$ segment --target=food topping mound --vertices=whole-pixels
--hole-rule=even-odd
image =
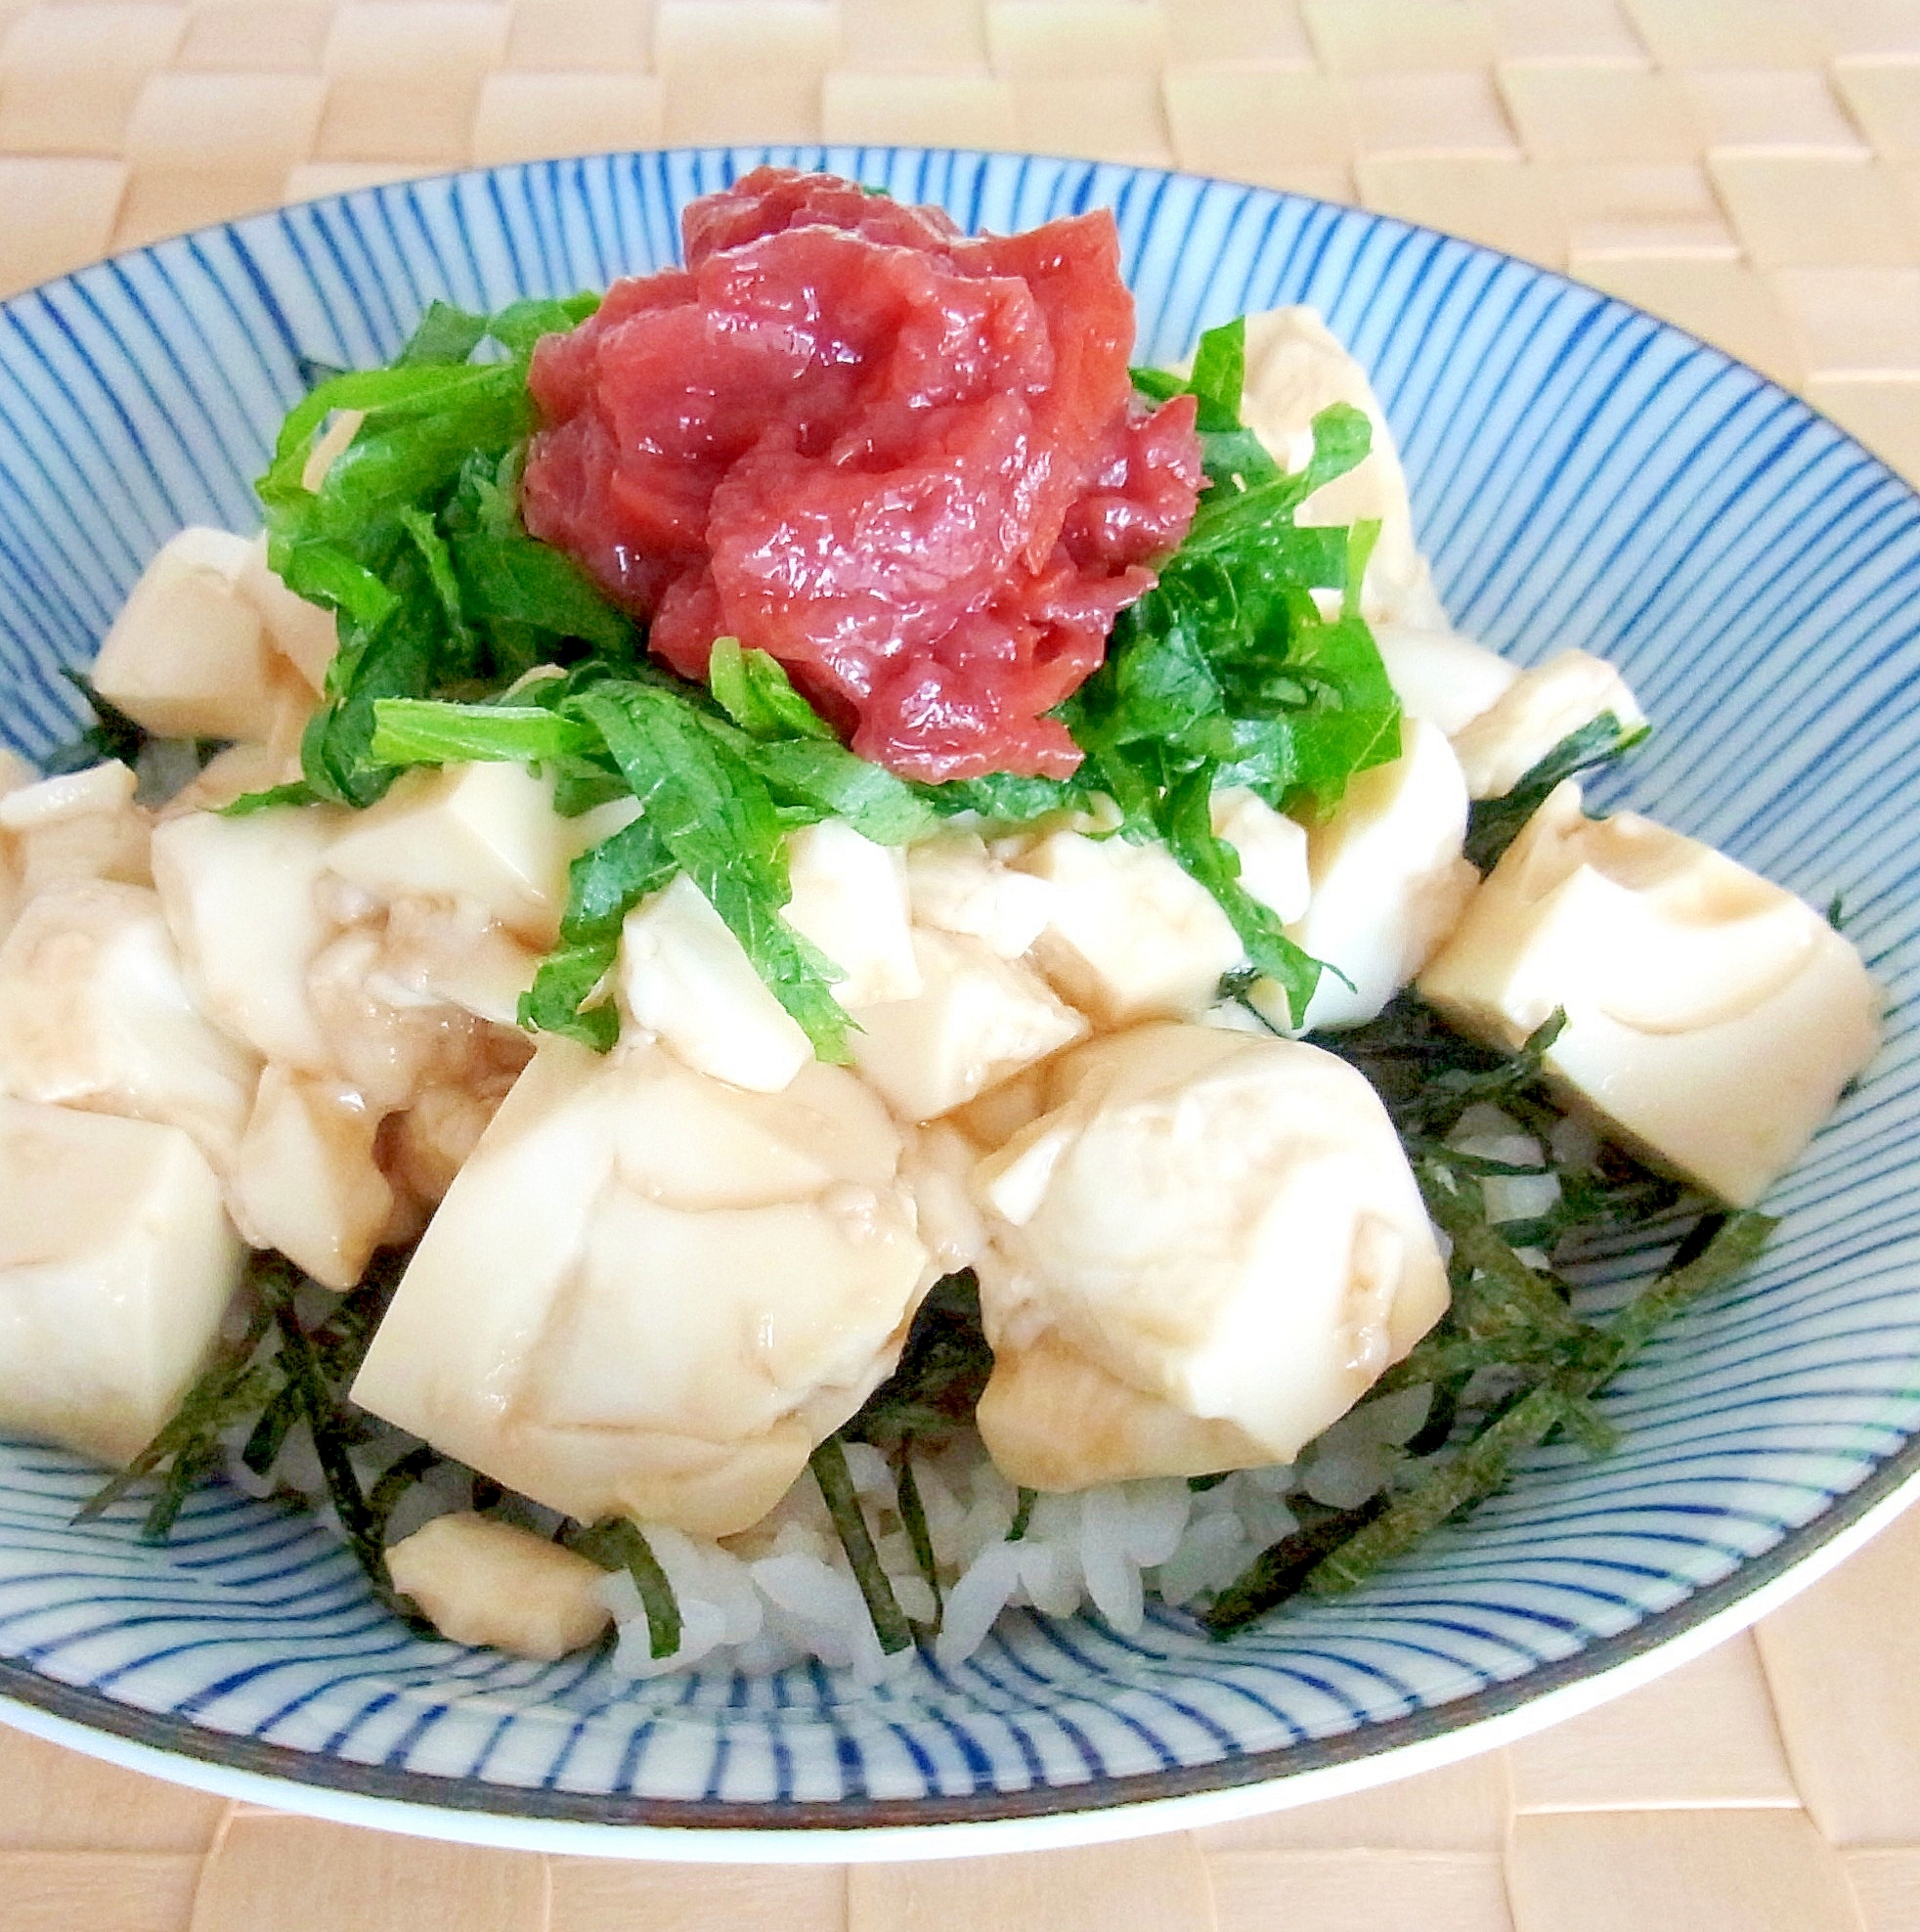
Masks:
[[[836,178],[764,167],[685,212],[686,268],[617,283],[592,320],[540,344],[530,381],[543,420],[526,464],[523,508],[529,530],[579,557],[612,597],[651,622],[651,649],[683,676],[704,678],[714,638],[730,635],[776,657],[861,755],[929,782],[1000,770],[1065,777],[1081,757],[1063,724],[1045,716],[1099,665],[1115,616],[1154,584],[1152,565],[1178,546],[1193,516],[1201,475],[1191,396],[1150,412],[1133,398],[1126,368],[1134,323],[1111,213],[1066,218],[1013,239],[964,239],[943,215],[866,195]]]

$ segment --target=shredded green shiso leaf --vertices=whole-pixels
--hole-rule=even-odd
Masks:
[[[261,490],[273,566],[297,593],[335,612],[341,644],[306,740],[301,782],[236,802],[236,813],[318,801],[371,806],[408,767],[506,760],[553,774],[559,811],[573,814],[626,794],[641,800],[648,830],[616,835],[578,863],[560,942],[521,1010],[522,1024],[609,1047],[619,1019],[600,993],[627,910],[682,872],[695,881],[823,1060],[845,1061],[851,1022],[832,994],[835,970],[781,916],[790,895],[782,840],[793,827],[836,815],[880,844],[906,844],[961,811],[1010,826],[1113,801],[1121,837],[1161,840],[1226,910],[1253,964],[1302,1013],[1321,970],[1240,883],[1237,854],[1212,832],[1207,805],[1216,786],[1247,785],[1279,810],[1328,812],[1354,773],[1399,755],[1399,707],[1357,601],[1375,526],[1300,527],[1294,513],[1308,497],[1366,458],[1372,433],[1364,413],[1337,405],[1316,418],[1311,462],[1287,474],[1240,422],[1244,323],[1208,332],[1190,377],[1137,371],[1144,394],[1197,396],[1207,482],[1191,533],[1149,593],[1120,616],[1104,666],[1058,711],[1086,757],[1069,781],[996,775],[937,786],[913,785],[844,748],[772,658],[721,638],[706,687],[676,678],[646,658],[642,632],[570,558],[528,536],[517,514],[518,474],[534,417],[525,377],[535,342],[592,312],[587,295],[480,318],[436,303],[391,368],[324,379],[288,417]],[[302,481],[314,439],[336,411],[366,416],[315,491]],[[1337,615],[1323,618],[1314,592],[1339,599]]]

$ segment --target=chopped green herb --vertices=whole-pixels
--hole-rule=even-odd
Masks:
[[[220,809],[220,815],[231,817],[247,817],[264,811],[310,806],[322,802],[319,794],[304,780],[297,780],[253,793],[244,794]]]

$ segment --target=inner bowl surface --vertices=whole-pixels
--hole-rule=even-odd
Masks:
[[[1438,1744],[1551,1693],[1555,1703],[1768,1591],[1890,1498],[1920,1464],[1920,1173],[1910,1011],[1920,906],[1912,891],[1920,506],[1905,486],[1828,422],[1746,368],[1615,300],[1484,249],[1379,217],[1253,189],[1091,162],[892,150],[758,150],[616,156],[521,166],[375,190],[209,230],[92,268],[0,306],[0,737],[31,758],[72,732],[75,704],[59,669],[86,663],[147,557],[183,522],[257,523],[250,483],[312,369],[384,362],[433,296],[484,310],[675,260],[679,206],[765,158],[833,168],[1003,233],[1095,205],[1116,208],[1146,360],[1179,357],[1203,326],[1287,301],[1313,302],[1372,373],[1405,454],[1418,526],[1455,624],[1525,663],[1578,645],[1618,663],[1658,727],[1622,778],[1597,789],[1716,845],[1819,905],[1843,893],[1848,929],[1892,995],[1889,1046],[1769,1206],[1785,1226],[1754,1275],[1664,1331],[1602,1399],[1622,1445],[1600,1462],[1568,1447],[1536,1451],[1513,1485],[1352,1600],[1302,1603],[1224,1646],[1164,1610],[1130,1640],[1098,1622],[1012,1617],[968,1666],[856,1693],[820,1669],[628,1684],[596,1657],[545,1667],[412,1638],[372,1604],[346,1551],[302,1516],[218,1489],[194,1498],[165,1550],[137,1544],[138,1509],[68,1526],[96,1472],[57,1451],[0,1441],[0,1692],[21,1716],[171,1753],[178,1774],[214,1782],[251,1772],[288,1780],[279,1802],[502,1842],[542,1843],[540,1821],[571,1822],[570,1849],[660,1849],[637,1825],[768,1831],[764,1856],[791,1855],[794,1831],[1036,1820],[1035,1843],[1110,1833],[1115,1807],[1287,1778],[1297,1793],[1404,1769],[1409,1747]],[[1595,1306],[1634,1278],[1630,1254],[1593,1279]]]

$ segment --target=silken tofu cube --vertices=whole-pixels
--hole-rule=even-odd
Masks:
[[[915,926],[979,940],[1001,958],[1016,959],[1028,952],[1048,923],[1052,894],[1047,882],[1013,868],[994,856],[979,834],[947,829],[906,850],[905,862],[911,917]]]
[[[230,1166],[252,1102],[259,1068],[252,1055],[201,1016],[190,993],[154,890],[101,880],[74,879],[48,888],[31,899],[0,948],[0,1091],[24,1099],[171,1123],[190,1133],[222,1172]]]
[[[277,666],[260,611],[240,586],[251,553],[248,540],[218,530],[188,527],[167,542],[135,586],[101,648],[91,676],[98,691],[144,727],[160,736],[257,740],[271,734],[278,698]]]
[[[234,1169],[235,1209],[254,1247],[277,1249],[321,1285],[342,1292],[359,1282],[394,1211],[395,1193],[375,1161],[374,1146],[381,1119],[357,1090],[341,1082],[270,1066],[264,1072]]]
[[[1421,719],[1403,719],[1403,756],[1354,776],[1337,811],[1308,836],[1311,889],[1304,916],[1288,927],[1289,938],[1331,970],[1324,972],[1303,1019],[1306,1028],[1344,1027],[1370,1022],[1413,979],[1458,921],[1478,879],[1462,854],[1469,801],[1458,762],[1441,730]],[[1286,1027],[1285,1001],[1276,988],[1273,1003],[1256,991],[1256,1001],[1275,1024]]]
[[[518,1526],[465,1511],[436,1517],[385,1553],[395,1589],[412,1598],[444,1637],[465,1645],[495,1647],[525,1657],[550,1662],[596,1640],[611,1618],[598,1594],[606,1573],[587,1559]]]
[[[1501,797],[1514,788],[1532,768],[1566,737],[1609,713],[1624,731],[1634,732],[1647,722],[1633,693],[1616,668],[1587,653],[1569,649],[1544,664],[1521,673],[1498,698],[1454,734],[1454,746],[1473,800]]]
[[[1049,888],[1047,924],[1038,937],[1034,958],[1063,996],[1101,1026],[1117,1027],[1156,1017],[1191,1017],[1213,1003],[1222,976],[1241,962],[1244,949],[1228,917],[1210,892],[1188,873],[1165,846],[1062,830],[1048,835],[1015,862]],[[1303,830],[1244,788],[1227,788],[1210,801],[1211,830],[1238,854],[1243,887],[1284,921],[1297,916],[1307,905],[1307,838]]]
[[[930,1266],[900,1164],[904,1139],[874,1096],[845,1071],[810,1063],[781,1094],[753,1093],[695,1073],[657,1046],[626,1040],[607,1057],[555,1037],[544,1041],[447,1194],[412,1261],[353,1385],[355,1402],[540,1502],[588,1522],[614,1512],[719,1537],[756,1523],[805,1469],[808,1455],[892,1369]]]
[[[1799,1155],[1878,1046],[1882,996],[1853,945],[1806,903],[1705,845],[1630,812],[1595,821],[1583,816],[1579,787],[1569,780],[1548,798],[1480,887],[1453,937],[1420,977],[1419,990],[1451,1023],[1487,1043],[1510,1051],[1560,1008],[1567,1022],[1543,1063],[1553,1082],[1633,1149],[1736,1206],[1751,1206]]]
[[[45,1439],[112,1464],[130,1460],[171,1415],[202,1363],[241,1272],[244,1251],[223,1208],[219,1180],[192,1139],[176,1127],[0,1098],[0,1429]]]
[[[330,1069],[332,1056],[308,991],[308,975],[333,930],[319,900],[328,851],[349,815],[341,809],[310,807],[268,811],[236,819],[199,812],[164,821],[154,832],[153,855],[155,884],[196,998],[211,1019],[268,1060],[311,1072]]]
[[[906,864],[900,853],[868,840],[844,821],[829,819],[794,832],[786,843],[792,898],[784,912],[786,921],[829,957],[845,976],[835,985],[835,997],[847,1007],[911,997],[921,989],[910,929]]]
[[[267,541],[264,533],[251,542],[238,577],[239,589],[260,613],[270,643],[292,667],[315,695],[324,691],[327,673],[338,646],[334,614],[298,596],[268,567]]]
[[[496,921],[543,950],[555,943],[567,898],[572,860],[632,819],[637,808],[629,800],[569,819],[553,811],[553,785],[516,765],[480,763],[408,772],[377,805],[354,817],[328,851],[327,869],[381,900],[423,896],[474,900]]]
[[[855,1069],[900,1120],[917,1122],[940,1117],[1081,1037],[1088,1031],[1085,1018],[1058,998],[1039,975],[1019,961],[1004,960],[980,940],[941,932],[919,932],[913,944],[924,989],[915,998],[858,1008],[853,1014],[861,1030],[851,1040]]]
[[[1097,839],[1067,829],[1047,835],[1018,863],[1052,889],[1048,924],[1036,943],[1035,958],[1060,994],[1101,1026],[1116,1027],[1155,1017],[1185,1017],[1212,1003],[1221,977],[1243,958],[1242,944],[1212,894],[1188,874],[1162,844],[1135,845],[1117,836]]]
[[[770,1094],[784,1089],[814,1057],[808,1036],[769,990],[737,939],[691,879],[682,872],[636,907],[624,922],[617,974],[622,1001],[633,1024],[652,1034],[687,1067],[740,1087]]]
[[[136,775],[126,765],[110,762],[19,787],[0,797],[0,844],[11,853],[22,903],[50,883],[71,878],[100,878],[139,885],[151,884],[151,815],[135,803]]]

